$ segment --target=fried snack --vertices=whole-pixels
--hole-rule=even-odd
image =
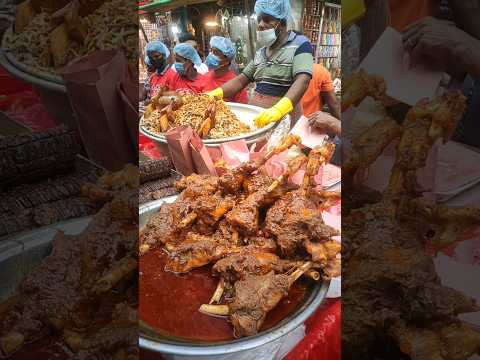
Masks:
[[[68,34],[74,39],[78,42],[83,45],[85,42],[88,34],[88,30],[85,23],[79,15],[79,6],[78,2],[73,2],[65,15],[65,22],[67,29]]]
[[[18,5],[15,20],[15,33],[21,33],[33,19],[36,15],[36,11],[33,6],[31,0],[27,0]]]
[[[17,17],[18,25],[14,34],[10,34],[7,39],[7,48],[19,62],[39,70],[55,74],[55,68],[60,67],[73,60],[98,50],[121,50],[132,64],[138,64],[138,21],[136,17],[136,4],[125,0],[109,0],[100,5],[99,1],[90,1],[79,4],[74,2],[68,5],[64,0],[37,0],[34,4],[24,3],[19,7],[23,10]],[[35,13],[31,20],[32,8]],[[53,57],[53,62],[48,60]]]
[[[49,36],[50,40],[50,50],[52,57],[54,66],[56,67],[60,66],[66,62],[68,47],[70,41],[69,36],[67,29],[67,24],[63,23],[57,27]]]
[[[223,101],[217,101],[213,108],[209,97],[204,94],[195,95],[189,94],[181,96],[182,105],[169,116],[169,122],[173,126],[187,125],[199,131],[201,137],[215,139],[236,136],[251,131],[250,127],[239,120]],[[143,126],[149,131],[154,133],[161,134],[165,132],[165,118],[162,119],[162,113],[153,104],[147,108],[144,117]],[[174,106],[178,103],[174,102]]]
[[[362,69],[345,80],[345,82],[342,94],[342,101],[341,103],[342,111],[344,111],[350,107],[358,105],[365,97],[369,96],[383,103],[386,99],[386,85],[384,79],[379,76],[368,74]]]

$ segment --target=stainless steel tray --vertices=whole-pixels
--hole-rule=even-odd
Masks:
[[[231,358],[253,359],[257,357],[259,352],[265,351],[265,354],[275,344],[282,343],[286,336],[305,322],[306,319],[310,317],[325,299],[329,286],[329,282],[323,282],[314,284],[300,307],[274,327],[254,336],[229,341],[210,343],[173,341],[162,337],[144,324],[140,323],[140,330],[139,341],[140,347],[159,353],[186,356],[191,356],[201,359],[215,360],[220,358],[224,359],[225,354],[234,354]],[[143,229],[151,215],[158,211],[163,202],[170,203],[174,202],[177,196],[172,196],[148,203],[139,208],[139,219],[140,229]],[[178,359],[176,355],[174,359]]]
[[[203,144],[212,146],[227,142],[244,139],[248,141],[251,140],[263,138],[268,132],[276,128],[280,122],[280,121],[269,124],[263,128],[257,129],[254,123],[254,118],[265,109],[260,107],[251,105],[229,102],[226,103],[232,111],[238,118],[241,121],[251,127],[254,131],[237,136],[218,139],[203,139]],[[165,136],[163,135],[153,133],[145,129],[143,125],[143,115],[140,120],[140,132],[151,139],[161,143],[167,143]],[[286,115],[285,118],[290,119],[290,115]]]
[[[13,35],[13,25],[7,29],[3,35],[1,45],[2,51],[0,54],[0,63],[10,74],[31,84],[50,90],[57,92],[66,93],[66,89],[64,81],[60,76],[44,71],[35,68],[20,62],[16,58],[8,49],[8,39]]]

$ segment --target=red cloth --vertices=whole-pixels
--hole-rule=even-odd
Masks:
[[[236,74],[231,70],[224,75],[219,77],[215,76],[215,72],[211,69],[205,76],[205,91],[210,91],[222,86],[227,82],[236,77]],[[244,89],[237,93],[233,97],[224,99],[225,101],[248,104],[248,96],[247,91]]]
[[[143,134],[139,133],[139,149],[143,154],[151,159],[160,159],[164,157],[158,148],[154,141],[151,140],[145,136]]]
[[[4,69],[0,65],[0,97],[0,110],[12,119],[27,126],[33,131],[41,131],[55,126],[55,123],[47,111],[40,98],[33,90],[29,84],[13,77]]]
[[[193,80],[186,79],[175,72],[170,68],[163,76],[154,74],[150,81],[151,89],[159,87],[157,86],[165,87],[169,90],[178,91],[178,90],[183,91],[196,93],[200,93],[205,92],[205,75],[197,73],[197,77]],[[152,92],[152,96],[155,94]]]
[[[328,299],[306,322],[306,335],[288,355],[283,360],[341,360],[341,299]]]

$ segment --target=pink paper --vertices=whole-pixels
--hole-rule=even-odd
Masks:
[[[220,149],[222,154],[222,157],[228,167],[237,167],[242,163],[246,162],[250,160],[250,152],[244,139],[235,141],[224,143],[220,145]]]
[[[322,186],[327,187],[331,186],[336,183],[340,181],[341,181],[341,168],[332,164],[326,164],[323,168],[322,178],[321,182]]]
[[[476,165],[480,164],[480,153],[475,152],[456,142],[451,141],[439,148],[438,175],[436,189],[436,193],[457,192],[455,191],[469,184],[472,184],[480,179],[480,167]]]
[[[302,145],[313,149],[314,147],[322,144],[327,135],[320,133],[318,130],[314,129],[309,125],[308,118],[303,115],[297,122],[294,127],[291,131],[291,134],[296,135],[300,137],[302,141]],[[325,113],[325,116],[332,116],[326,113]]]
[[[411,68],[408,60],[408,55],[403,46],[401,34],[389,26],[381,36],[360,65],[359,68],[364,70],[368,73],[382,76],[385,80],[387,88],[387,95],[395,99],[412,106],[416,104],[419,100],[426,98],[431,99],[435,95],[442,77],[442,72],[428,68],[428,64],[415,66]]]

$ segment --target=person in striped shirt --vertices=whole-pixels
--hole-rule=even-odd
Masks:
[[[242,73],[222,86],[210,92],[210,96],[220,98],[233,96],[252,82],[256,85],[253,97],[250,104],[267,108],[255,118],[256,127],[262,127],[270,123],[281,120],[285,115],[290,113],[293,120],[292,126],[302,114],[300,101],[308,86],[312,76],[313,57],[312,45],[306,37],[294,31],[287,31],[287,20],[291,13],[290,0],[257,0],[255,4],[255,11],[258,20],[257,35],[257,42],[260,46],[256,53],[254,58],[246,67]]]

